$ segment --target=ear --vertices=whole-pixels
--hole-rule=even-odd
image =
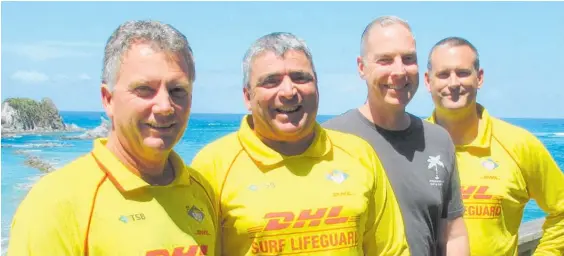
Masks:
[[[109,118],[112,119],[113,117],[113,109],[112,105],[113,103],[112,98],[112,94],[110,89],[108,85],[103,83],[101,86],[101,91],[102,103],[106,113]]]
[[[426,87],[429,92],[431,92],[430,77],[429,71],[426,71],[424,75],[424,80]]]
[[[365,79],[365,74],[364,69],[365,67],[364,62],[362,58],[362,56],[358,56],[357,59],[357,69],[359,74],[362,79]]]
[[[480,89],[482,86],[484,79],[484,72],[482,68],[479,69],[481,70],[479,70],[477,75],[478,81],[478,88],[476,89]]]
[[[252,110],[251,105],[251,93],[250,89],[246,86],[244,86],[243,91],[243,95],[245,106],[246,106],[248,111],[250,111]]]

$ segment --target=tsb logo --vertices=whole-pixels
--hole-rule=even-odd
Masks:
[[[190,245],[192,246],[184,247],[177,247],[170,251],[166,249],[160,249],[156,250],[148,251],[145,256],[200,256],[207,255],[207,246],[205,245],[197,246],[199,245]]]
[[[329,208],[307,209],[301,211],[297,216],[291,212],[280,212],[266,213],[264,218],[269,220],[262,231],[268,231],[285,229],[290,227],[293,228],[301,228],[305,226],[313,227],[314,226],[318,226],[322,223],[330,225],[335,224],[343,223],[348,221],[349,217],[339,217],[343,206],[336,206]]]

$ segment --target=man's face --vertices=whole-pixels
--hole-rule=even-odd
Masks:
[[[105,85],[102,89],[102,95],[106,112],[112,121],[114,137],[118,138],[118,143],[129,153],[140,157],[149,156],[172,149],[182,136],[185,130],[189,116],[192,98],[192,84],[189,73],[188,65],[182,56],[173,53],[154,50],[148,43],[136,43],[123,56],[114,89],[112,93]]]
[[[408,29],[401,25],[396,24],[383,27],[373,27],[369,33],[365,44],[364,55],[357,59],[358,68],[361,78],[365,80],[368,86],[369,97],[376,101],[390,106],[404,109],[413,97],[417,90],[419,83],[419,74],[417,60],[415,39]]]
[[[476,55],[470,47],[466,46],[454,46],[444,45],[436,48],[431,56],[431,69],[425,75],[425,83],[430,93],[437,108],[450,109],[458,109],[465,108],[474,104],[476,100],[477,91],[481,86],[483,82],[483,69],[476,70],[473,63],[476,59]]]
[[[247,108],[251,111],[254,125],[254,131],[260,136],[273,141],[281,141],[294,142],[305,138],[313,133],[318,107],[318,96],[317,85],[311,63],[303,52],[290,50],[281,57],[270,51],[265,52],[255,57],[251,63],[249,86],[244,88],[244,97]]]

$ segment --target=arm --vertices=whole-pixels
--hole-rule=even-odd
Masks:
[[[564,255],[564,175],[548,151],[544,146],[534,135],[530,135],[527,145],[522,145],[522,151],[524,151],[522,169],[525,175],[528,190],[530,195],[547,215],[546,220],[543,226],[543,235],[537,248],[534,255]]]
[[[204,180],[208,186],[205,186],[212,198],[215,211],[216,222],[216,240],[215,249],[216,255],[222,255],[222,218],[220,210],[219,185],[217,181],[217,167],[214,156],[213,152],[206,147],[203,148],[193,159],[191,166],[197,172],[199,177]]]
[[[372,167],[368,170],[373,170],[374,174],[374,193],[369,205],[369,216],[367,222],[368,226],[365,235],[363,248],[365,255],[409,255],[409,249],[407,241],[403,219],[399,206],[394,193],[387,176],[382,166],[375,153],[372,153],[369,158],[372,158]]]
[[[10,233],[10,237],[7,256],[31,255],[79,255],[83,254],[84,237],[81,239],[79,230],[76,222],[75,211],[68,202],[63,201],[56,195],[60,193],[57,188],[45,186],[41,179],[30,191],[26,197],[19,206],[13,219]]]
[[[468,235],[464,220],[461,216],[452,220],[448,220],[447,223],[445,232],[446,250],[446,256],[470,255]]]
[[[449,164],[450,174],[449,185],[444,192],[443,213],[442,217],[446,219],[446,224],[444,238],[445,243],[444,247],[446,251],[445,255],[449,256],[454,255],[470,255],[469,240],[466,226],[463,217],[464,207],[461,195],[459,172],[457,166],[454,144],[450,140],[449,145],[451,154],[450,155],[450,166]]]

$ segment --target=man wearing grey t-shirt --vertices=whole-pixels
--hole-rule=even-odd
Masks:
[[[393,16],[384,16],[373,21],[365,29],[361,39],[361,54],[357,59],[359,74],[368,85],[368,95],[366,103],[360,107],[349,111],[324,123],[324,127],[355,134],[372,144],[379,156],[388,175],[398,200],[406,228],[407,238],[412,255],[469,255],[468,235],[463,219],[464,209],[460,193],[460,187],[453,142],[447,132],[439,126],[427,122],[405,111],[406,107],[418,88],[419,78],[415,41],[409,25],[401,19]]]

